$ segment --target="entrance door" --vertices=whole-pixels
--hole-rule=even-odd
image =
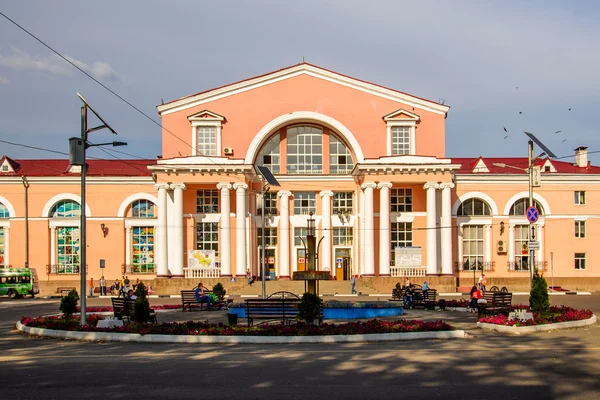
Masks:
[[[276,256],[275,258],[276,250],[274,247],[265,249],[266,254],[265,275],[266,280],[276,280]],[[259,248],[259,277],[262,273],[262,248]]]
[[[297,251],[297,258],[296,256],[297,263],[296,270],[299,271],[305,271],[307,270],[307,266],[306,253],[304,248],[298,248]]]
[[[350,280],[351,278],[352,273],[351,264],[351,258],[349,257],[342,257],[342,261],[343,277],[344,280]]]
[[[335,248],[335,278],[337,280],[350,280],[352,275],[351,250],[350,248]]]

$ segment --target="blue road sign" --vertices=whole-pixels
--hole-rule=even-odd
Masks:
[[[528,220],[530,223],[534,223],[538,220],[539,216],[539,213],[536,207],[534,206],[529,206],[526,212],[526,216]]]

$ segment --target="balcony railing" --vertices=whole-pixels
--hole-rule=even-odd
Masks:
[[[184,268],[184,278],[220,278],[220,268],[216,267],[203,267],[201,268]]]
[[[122,274],[141,275],[149,275],[154,274],[156,273],[155,268],[154,266],[150,267],[144,265],[122,264],[121,267]]]
[[[508,271],[513,272],[529,272],[529,267],[528,263],[516,262],[507,262]],[[548,262],[546,261],[539,262],[535,262],[535,268],[540,271],[545,272],[548,270]]]
[[[473,272],[474,271],[493,272],[495,269],[495,261],[477,262],[464,262],[455,261],[455,271],[458,272],[465,271],[469,271]]]
[[[427,267],[399,267],[391,266],[390,269],[390,273],[392,277],[425,277],[427,273]]]
[[[79,266],[76,266],[55,264],[53,265],[46,265],[46,271],[47,275],[79,275]],[[88,271],[88,265],[86,265],[86,275]]]

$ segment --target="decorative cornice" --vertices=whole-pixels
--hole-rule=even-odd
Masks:
[[[378,185],[374,182],[366,182],[368,183],[364,183],[361,185],[361,189],[365,190],[368,189],[375,189],[377,186]]]
[[[158,183],[154,185],[155,189],[160,190],[160,189],[169,190],[170,188],[170,184],[166,183]]]
[[[170,186],[170,188],[174,190],[177,189],[185,190],[186,189],[186,185],[183,183],[171,183]]]
[[[282,190],[277,192],[277,196],[281,197],[285,196],[290,197],[292,196],[292,192],[288,190]]]
[[[441,182],[439,185],[440,188],[443,189],[450,188],[448,189],[453,189],[455,186],[455,184],[451,182]]]
[[[216,185],[217,189],[221,190],[225,189],[229,191],[233,187],[231,183],[219,183]]]
[[[440,184],[437,182],[428,182],[424,184],[424,189],[432,189],[430,188],[438,189],[440,188]]]
[[[386,188],[391,188],[393,186],[392,183],[388,182],[381,182],[377,184],[377,188],[379,189]]]
[[[249,186],[245,183],[235,183],[233,186],[234,189],[236,190],[240,189],[244,190],[248,189]]]
[[[321,191],[320,194],[321,197],[329,196],[333,196],[333,191],[327,190],[323,190],[325,191]]]

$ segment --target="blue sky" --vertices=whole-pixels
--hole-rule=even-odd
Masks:
[[[155,107],[162,102],[257,75],[307,60],[312,64],[432,100],[444,99],[451,107],[446,124],[448,157],[489,156],[527,156],[527,142],[523,129],[534,133],[559,156],[575,155],[573,149],[583,145],[600,152],[600,138],[595,116],[600,104],[600,24],[600,3],[589,1],[371,1],[346,0],[248,1],[118,1],[86,2],[66,0],[50,1],[4,1],[1,11],[160,123]],[[80,134],[79,91],[130,145],[119,149],[135,156],[153,158],[160,154],[160,128],[64,61],[0,15],[0,140],[68,152],[68,138]],[[0,152],[14,158],[56,158],[65,156],[1,143]],[[114,140],[106,130],[92,133],[89,140],[98,142]],[[110,158],[109,154],[91,148],[91,156]],[[600,155],[591,154],[591,161],[600,165]],[[114,153],[119,158],[131,157]]]

